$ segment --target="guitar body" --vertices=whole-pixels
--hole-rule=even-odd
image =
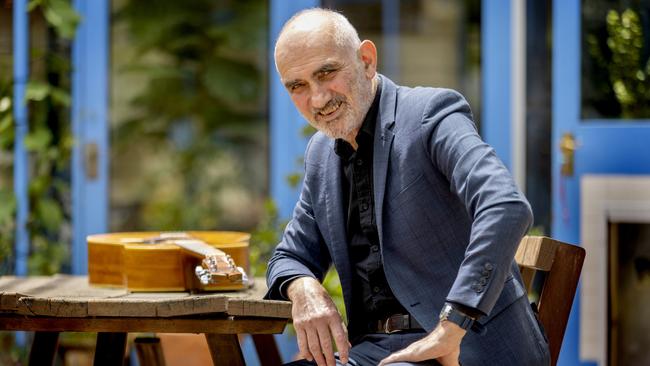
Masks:
[[[237,290],[249,287],[249,283],[239,283],[233,284],[225,282],[205,285],[200,283],[194,273],[194,268],[201,263],[201,258],[188,253],[176,245],[167,243],[133,243],[161,235],[161,232],[128,232],[92,235],[87,237],[88,249],[88,267],[89,283],[93,285],[115,287],[126,287],[129,291],[138,292],[191,291],[206,291]],[[214,231],[191,231],[185,233],[194,238],[200,240],[228,254],[246,273],[250,273],[249,256],[249,234],[238,232]]]

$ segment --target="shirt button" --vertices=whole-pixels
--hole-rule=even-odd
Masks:
[[[493,270],[493,265],[490,263],[486,263],[484,266],[485,269],[489,271]]]
[[[379,246],[377,245],[372,245],[371,248],[372,252],[377,252],[379,250]]]
[[[357,159],[356,162],[357,165],[359,166],[363,165],[363,160],[361,159]]]
[[[380,292],[380,288],[378,286],[374,286],[376,287],[372,287],[374,288],[372,289],[375,294]]]
[[[360,210],[362,211],[366,211],[368,208],[368,204],[364,203],[363,202],[360,206]]]

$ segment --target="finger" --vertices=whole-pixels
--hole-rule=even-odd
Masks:
[[[328,326],[323,325],[323,326],[318,328],[318,335],[320,342],[321,349],[324,355],[326,360],[327,366],[335,366],[336,360],[335,362],[333,347],[332,349],[331,337]]]
[[[319,337],[317,333],[312,327],[306,330],[309,351],[318,365],[319,366],[324,366],[326,365],[320,345]]]
[[[334,321],[330,326],[330,330],[335,342],[337,349],[339,353],[339,358],[343,364],[348,362],[350,344],[348,340],[347,333],[346,329],[343,323],[339,321]]]
[[[405,352],[406,350],[407,349],[400,351],[399,351],[392,354],[382,360],[379,365],[382,366],[392,363],[404,361],[404,362],[411,361],[415,361],[417,360],[413,360],[409,353]]]
[[[305,332],[304,329],[300,329],[296,328],[297,340],[300,353],[300,357],[301,357],[308,360],[309,361],[313,360],[313,357],[310,352],[308,346],[307,337]]]

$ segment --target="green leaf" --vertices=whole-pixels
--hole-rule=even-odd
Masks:
[[[2,134],[12,127],[13,125],[13,115],[10,113],[5,114],[1,119],[0,117],[0,134]]]
[[[0,99],[0,113],[3,112],[9,111],[11,107],[12,103],[10,102],[12,101],[10,97],[8,96],[6,96]]]
[[[63,89],[59,88],[53,88],[55,87],[51,88],[51,96],[53,101],[58,104],[65,107],[69,107],[71,104],[71,98],[68,92]]]
[[[16,203],[14,194],[10,191],[6,189],[0,189],[0,202],[3,202],[0,205],[0,224],[13,221],[15,212]]]
[[[37,151],[46,149],[50,144],[52,139],[52,135],[50,131],[46,128],[39,128],[28,134],[24,139],[24,143],[28,151]]]
[[[45,17],[48,22],[55,30],[60,37],[67,39],[72,39],[74,36],[76,28],[82,18],[79,15],[72,6],[69,1],[61,0],[49,0],[43,7],[43,12]]]
[[[204,85],[211,95],[229,103],[254,102],[260,93],[260,83],[257,69],[251,65],[224,59],[216,59],[207,66],[207,70],[203,78]]]
[[[30,1],[27,8],[28,12],[30,12],[36,8],[37,7],[41,5],[42,5],[42,0],[30,0]]]
[[[27,85],[25,96],[25,100],[41,101],[47,97],[50,93],[51,88],[50,85],[41,82],[35,81],[30,81]]]
[[[36,212],[37,220],[43,224],[46,229],[54,231],[59,229],[61,224],[63,221],[63,214],[62,210],[60,206],[55,200],[48,198],[42,198],[37,201],[36,206]]]

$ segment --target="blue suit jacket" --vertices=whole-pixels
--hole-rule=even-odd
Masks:
[[[445,89],[401,87],[381,76],[382,88],[375,134],[373,162],[373,183],[376,219],[384,269],[388,283],[396,297],[428,332],[434,328],[443,303],[448,300],[476,308],[488,315],[480,320],[488,330],[483,336],[468,331],[461,352],[461,360],[482,359],[478,349],[495,349],[500,342],[495,337],[536,337],[533,342],[544,342],[527,306],[509,306],[526,295],[514,259],[518,244],[533,220],[530,206],[491,147],[482,141],[477,133],[468,104],[459,93]],[[351,309],[351,278],[353,272],[348,253],[344,217],[340,159],[333,149],[334,141],[319,132],[312,137],[305,154],[305,175],[301,195],[281,241],[269,263],[267,278],[270,291],[266,297],[277,298],[278,279],[286,276],[309,275],[321,280],[333,262],[340,277],[348,317],[352,322],[357,309]],[[524,325],[490,321],[510,307],[510,319],[523,318]],[[515,344],[508,352],[530,352]]]

